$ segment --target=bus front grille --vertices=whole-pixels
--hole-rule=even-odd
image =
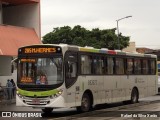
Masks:
[[[50,103],[50,100],[45,99],[41,99],[35,98],[37,99],[24,99],[23,102],[29,105],[46,105]]]

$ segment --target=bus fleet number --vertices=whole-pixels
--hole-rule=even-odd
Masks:
[[[88,85],[97,85],[97,80],[88,80]]]

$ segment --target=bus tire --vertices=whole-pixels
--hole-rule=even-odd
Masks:
[[[133,104],[138,102],[138,92],[136,88],[133,88],[131,95],[131,103]]]
[[[45,113],[51,113],[53,110],[53,108],[44,108],[41,110]]]
[[[84,92],[81,102],[81,106],[79,106],[77,107],[77,111],[82,112],[87,112],[91,110],[91,100],[89,94],[85,93]]]

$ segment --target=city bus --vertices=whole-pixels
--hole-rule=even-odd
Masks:
[[[149,96],[154,95],[158,93],[157,80],[157,56],[150,54],[145,54],[131,53],[125,52],[118,50],[109,50],[105,48],[100,49],[96,49],[92,47],[81,47],[72,45],[62,44],[42,44],[40,45],[35,45],[25,46],[18,49],[17,85],[16,104],[18,106],[25,106],[29,107],[42,109],[43,112],[52,112],[53,109],[60,108],[75,108],[79,111],[85,112],[91,110],[95,106],[99,104],[111,103],[123,101],[124,102],[137,103],[140,98]]]

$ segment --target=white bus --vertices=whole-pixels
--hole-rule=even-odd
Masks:
[[[124,101],[129,101],[132,103],[137,103],[139,98],[150,96],[158,93],[157,82],[157,78],[156,55],[147,54],[129,53],[118,51],[103,49],[98,49],[87,47],[72,46],[64,44],[46,44],[42,45],[35,45],[27,46],[19,48],[18,53],[18,67],[17,86],[18,88],[16,98],[16,106],[29,106],[35,108],[40,108],[44,112],[51,112],[53,108],[74,107],[84,112],[88,111],[94,106],[98,104],[109,103]]]

